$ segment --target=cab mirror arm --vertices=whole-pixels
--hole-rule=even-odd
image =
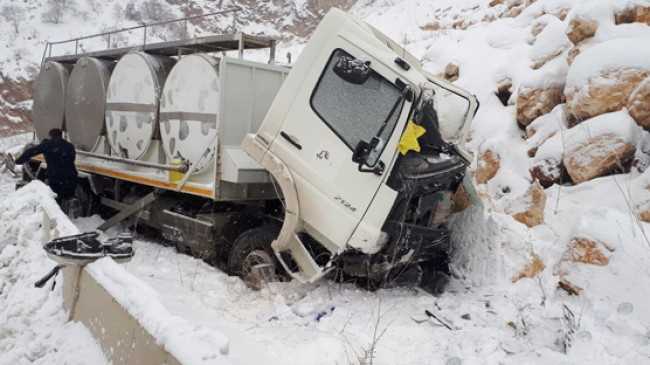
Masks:
[[[359,141],[352,156],[352,161],[358,164],[358,172],[373,173],[377,175],[382,175],[385,170],[385,165],[377,156],[375,161],[369,161],[372,155],[377,153],[377,149],[383,148],[383,141],[378,137],[373,137],[372,142]]]
[[[359,163],[358,167],[358,171],[360,172],[369,173],[373,173],[379,176],[380,176],[384,173],[385,169],[385,164],[381,161],[379,161],[374,167],[370,168],[365,167],[364,164]]]

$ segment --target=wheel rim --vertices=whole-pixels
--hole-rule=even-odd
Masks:
[[[253,250],[243,259],[241,274],[242,278],[247,284],[250,287],[257,290],[261,289],[265,283],[276,281],[276,266],[274,261],[270,254],[263,250]]]

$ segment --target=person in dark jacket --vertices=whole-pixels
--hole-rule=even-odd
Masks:
[[[76,152],[74,146],[70,143],[62,138],[62,133],[61,129],[53,129],[49,131],[49,139],[45,139],[39,144],[26,149],[16,161],[16,164],[23,164],[29,161],[33,157],[43,153],[47,167],[48,186],[57,194],[57,200],[59,203],[74,196],[77,183],[77,171],[75,165]]]

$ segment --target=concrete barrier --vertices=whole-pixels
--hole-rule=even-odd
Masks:
[[[157,341],[107,290],[98,283],[88,271],[78,266],[67,266],[63,269],[64,283],[63,292],[65,309],[69,312],[70,320],[81,322],[88,328],[100,345],[108,361],[115,365],[181,365],[181,362],[168,352]]]

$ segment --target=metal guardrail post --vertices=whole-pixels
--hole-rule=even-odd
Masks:
[[[244,53],[244,34],[240,32],[241,33],[238,33],[239,42],[238,49],[239,59],[243,59]]]
[[[275,40],[271,40],[270,55],[269,60],[269,64],[273,64],[275,63],[276,55],[276,49],[277,41]]]
[[[142,49],[143,47],[143,51],[146,47],[147,41],[147,25],[144,25],[143,29],[144,31],[143,44]]]
[[[50,43],[48,42],[46,42],[46,44],[42,57],[41,64],[41,68],[43,67],[45,62],[46,56],[50,47]]]
[[[78,46],[79,40],[75,40],[75,55],[79,54],[78,53]]]
[[[108,33],[107,36],[107,48],[110,49],[111,47],[111,34],[113,33]]]

